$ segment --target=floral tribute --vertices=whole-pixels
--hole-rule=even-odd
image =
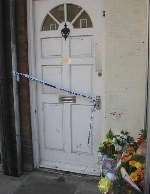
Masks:
[[[122,191],[122,194],[140,194],[138,193],[144,194],[144,172],[145,168],[146,146],[146,138],[147,134],[146,130],[140,130],[138,137],[136,140],[126,131],[121,131],[121,133],[117,135],[114,135],[114,134],[111,129],[110,129],[106,136],[106,140],[99,147],[99,160],[101,168],[101,176],[99,181],[98,186],[100,193],[105,194],[120,194]]]

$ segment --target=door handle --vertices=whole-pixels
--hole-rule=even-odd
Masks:
[[[59,103],[76,103],[76,96],[59,96]]]

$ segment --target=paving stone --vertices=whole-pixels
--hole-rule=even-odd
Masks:
[[[36,171],[29,174],[23,176],[19,178],[15,178],[6,176],[0,174],[0,194],[99,194],[98,190],[97,189],[97,180],[95,177],[87,176],[75,175],[73,174],[57,173]]]
[[[29,179],[28,182],[24,184],[17,190],[15,194],[74,194],[76,189],[76,185],[74,184],[69,184],[64,182],[60,182],[56,180],[51,180],[44,177],[42,177],[42,179],[37,178],[33,179]]]
[[[81,183],[78,188],[75,194],[100,194],[97,187],[97,184],[92,182],[90,183],[85,182],[81,182]]]
[[[19,178],[9,177],[11,176],[6,176],[1,173],[0,174],[0,194],[14,194],[15,191],[22,185],[23,181],[24,179],[25,181],[25,176],[23,176]]]

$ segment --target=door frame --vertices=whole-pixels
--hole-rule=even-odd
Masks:
[[[33,154],[34,169],[35,168],[39,168],[40,162],[40,157],[39,132],[38,116],[37,111],[37,99],[36,94],[37,84],[32,82],[29,82],[30,92],[30,102],[31,118],[32,136]],[[33,2],[37,0],[27,0],[27,25],[28,43],[28,59],[29,69],[29,73],[36,75],[36,70],[35,66],[36,60],[35,49],[34,28],[34,15]]]
[[[32,82],[29,82],[30,92],[30,101],[31,119],[32,135],[33,155],[34,168],[39,168],[40,166],[40,150],[39,131],[38,114],[37,109],[38,105],[36,93],[37,88],[37,84]],[[27,0],[27,22],[28,46],[28,59],[29,69],[29,73],[33,73],[31,74],[36,75],[36,69],[35,65],[36,63],[35,44],[35,40],[34,35],[35,31],[34,22],[35,20],[34,15],[34,9],[33,5],[34,1],[41,1],[39,0]],[[104,78],[105,70],[104,66],[105,60],[105,56],[104,52],[105,48],[105,40],[103,30],[102,31],[102,35],[103,39],[102,44],[102,49],[103,49],[101,61],[101,66],[103,70],[102,75],[103,85],[104,83]],[[102,109],[103,115],[104,117],[105,111],[105,88],[103,88],[103,95],[101,96],[102,104],[103,104]],[[105,130],[101,131],[101,136],[104,137],[105,133],[104,131]],[[102,21],[103,28],[105,26],[104,21]],[[105,127],[105,122],[103,117],[103,127],[104,125]]]

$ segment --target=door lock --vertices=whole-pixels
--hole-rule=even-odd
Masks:
[[[95,105],[96,110],[100,110],[101,108],[101,97],[100,96],[96,96],[96,100]]]

